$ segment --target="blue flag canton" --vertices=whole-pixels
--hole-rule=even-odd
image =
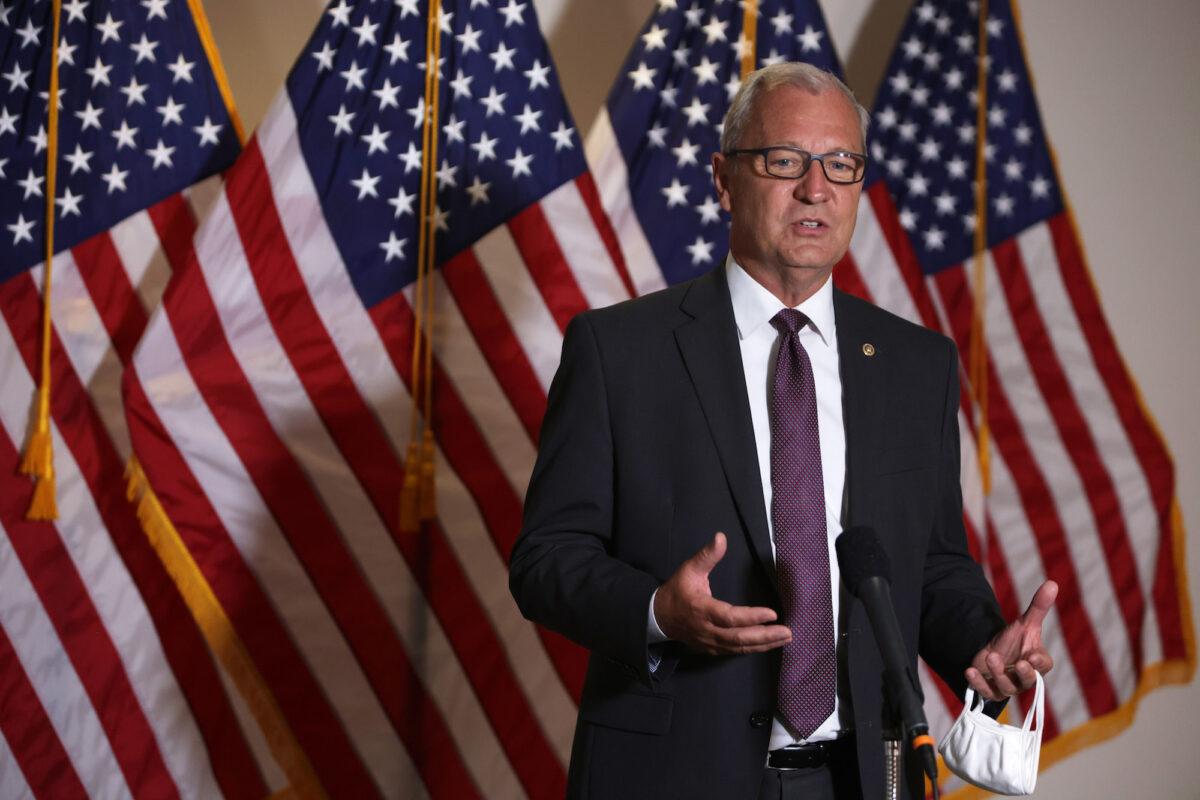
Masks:
[[[428,111],[425,101],[426,32],[428,4],[412,0],[383,4],[341,0],[330,6],[288,80],[287,90],[297,114],[302,152],[321,197],[322,209],[357,291],[368,308],[414,282],[417,271],[423,122]],[[443,3],[439,21],[441,40],[436,164],[437,199],[432,218],[437,231],[435,256],[441,264],[555,188],[585,172],[586,163],[531,2],[512,0],[464,0]]]
[[[979,3],[924,1],[915,7],[904,29],[877,98],[871,135],[869,183],[882,179],[894,197],[902,226],[906,229],[923,269],[930,274],[962,262],[972,256],[977,219],[974,196],[977,151]],[[987,181],[986,227],[989,248],[1062,210],[1063,203],[1018,33],[1007,1],[992,0],[985,23],[988,38],[985,149]]]
[[[639,220],[668,284],[696,277],[724,258],[728,245],[728,215],[720,209],[713,187],[710,158],[718,149],[722,120],[739,86],[742,55],[750,45],[743,33],[743,8],[733,2],[695,2],[685,6],[674,0],[661,0],[630,52],[609,95],[606,108],[629,174],[629,190]],[[755,50],[757,67],[788,61],[805,61],[840,75],[841,71],[817,3],[764,1],[759,8]]]
[[[142,0],[138,3],[68,0],[62,4],[58,57],[59,73],[58,160],[55,196],[55,251],[69,248],[125,218],[231,164],[241,147],[186,0]],[[0,1],[0,216],[0,281],[42,262],[44,255],[48,104],[52,26],[51,3]]]

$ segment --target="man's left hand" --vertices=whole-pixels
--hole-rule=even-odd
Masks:
[[[1016,695],[1035,684],[1037,673],[1046,674],[1053,668],[1053,659],[1042,644],[1042,622],[1057,598],[1058,586],[1054,581],[1046,581],[1037,590],[1028,608],[1021,618],[1009,624],[976,654],[965,674],[969,685],[983,698],[993,701]]]

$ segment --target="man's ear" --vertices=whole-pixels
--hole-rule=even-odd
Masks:
[[[729,188],[729,181],[734,165],[730,157],[718,152],[712,155],[712,173],[714,185],[721,208],[728,213],[732,213],[732,203]]]

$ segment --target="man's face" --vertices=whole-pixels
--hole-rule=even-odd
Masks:
[[[767,175],[761,155],[713,156],[714,178],[721,206],[732,215],[730,246],[735,258],[748,269],[766,269],[788,279],[824,278],[847,250],[854,228],[862,183],[835,184],[827,180],[820,164],[814,161],[800,179],[780,179]],[[864,152],[856,110],[843,95],[833,89],[817,95],[793,86],[779,86],[758,98],[736,149],[786,145],[818,154],[834,151]],[[815,271],[812,276],[785,275],[792,270]]]

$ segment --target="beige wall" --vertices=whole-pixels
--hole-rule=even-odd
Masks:
[[[1200,416],[1196,413],[1200,374],[1200,312],[1195,308],[1200,292],[1200,224],[1194,218],[1200,180],[1200,47],[1200,3],[1190,0],[1131,3],[1126,0],[1025,0],[1019,7],[1046,125],[1109,318],[1129,365],[1174,454],[1184,519],[1194,538],[1200,530]],[[1193,685],[1161,689],[1144,699],[1135,724],[1117,738],[1065,760],[1041,776],[1040,798],[1200,798],[1200,752],[1192,729],[1200,719],[1200,687]],[[313,0],[204,0],[247,129],[259,121],[312,28],[323,4]],[[586,131],[643,19],[653,5],[652,0],[535,0],[577,123]],[[832,36],[844,59],[850,81],[868,104],[909,4],[893,0],[823,0]],[[1188,543],[1189,575],[1200,576],[1198,548]],[[1139,166],[1154,171],[1151,178],[1139,174]]]

